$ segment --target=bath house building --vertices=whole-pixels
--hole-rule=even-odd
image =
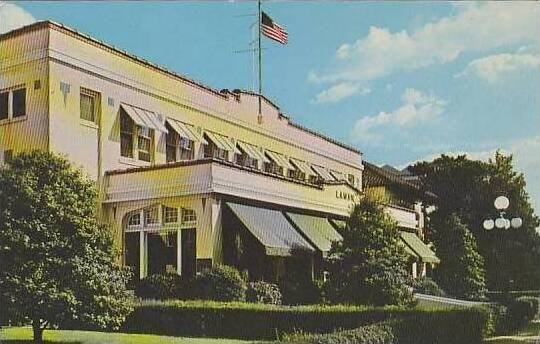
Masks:
[[[312,257],[309,269],[313,275],[321,273],[321,260],[328,252],[332,241],[341,239],[337,229],[362,194],[363,157],[357,149],[297,124],[269,99],[247,91],[214,89],[59,24],[43,21],[0,35],[0,163],[7,163],[12,155],[27,150],[40,149],[64,155],[96,182],[100,190],[99,214],[109,225],[122,252],[121,263],[132,268],[139,279],[154,273],[175,272],[187,276],[218,263],[233,265],[247,272],[251,279],[281,280],[286,276],[288,259],[295,251],[301,251]],[[397,221],[406,220],[408,226],[421,226],[414,209],[395,208]]]

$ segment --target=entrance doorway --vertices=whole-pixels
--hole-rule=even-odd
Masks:
[[[177,272],[177,255],[178,249],[177,232],[152,233],[148,233],[148,238],[147,242],[148,246],[148,274],[150,275],[154,274],[175,273]]]
[[[192,229],[185,229],[181,230],[181,276],[191,277],[196,274],[196,231],[193,227]]]

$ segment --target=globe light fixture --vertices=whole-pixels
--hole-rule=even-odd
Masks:
[[[494,201],[494,206],[499,212],[500,216],[494,220],[492,219],[487,219],[483,221],[483,225],[484,229],[489,231],[496,227],[496,228],[501,229],[507,229],[514,228],[516,229],[521,227],[523,223],[522,219],[519,217],[512,218],[511,220],[506,218],[505,215],[506,215],[505,210],[509,208],[510,203],[509,199],[505,196],[498,196]]]

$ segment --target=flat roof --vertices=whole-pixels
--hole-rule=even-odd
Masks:
[[[145,66],[190,84],[196,87],[206,90],[214,95],[225,99],[229,99],[227,93],[243,93],[261,97],[272,106],[279,110],[279,107],[265,96],[251,91],[239,90],[236,89],[231,92],[223,92],[208,86],[200,82],[173,71],[123,50],[114,46],[92,37],[68,26],[49,20],[40,21],[12,30],[0,35],[0,40],[12,37],[31,31],[40,29],[46,27],[55,29],[72,35],[77,38],[85,40],[94,44],[101,48],[108,50],[113,53],[118,54],[129,59],[134,62]],[[359,154],[362,154],[360,150],[356,148],[313,130],[296,123],[292,122],[288,116],[281,114],[280,115],[288,119],[288,124],[298,129],[323,139],[331,143]]]

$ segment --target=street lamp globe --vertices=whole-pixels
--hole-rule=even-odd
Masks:
[[[494,228],[495,224],[495,222],[491,219],[487,220],[486,219],[483,223],[483,225],[484,229],[488,230],[492,230]]]
[[[507,197],[503,196],[500,196],[496,198],[494,202],[494,205],[497,210],[504,210],[508,208],[509,204],[509,200]]]
[[[495,221],[495,226],[500,229],[501,229],[505,228],[507,223],[506,224],[506,219],[502,218],[497,218]]]
[[[521,218],[517,217],[518,218],[513,218],[511,221],[511,226],[514,228],[518,228],[522,226],[523,222]]]

